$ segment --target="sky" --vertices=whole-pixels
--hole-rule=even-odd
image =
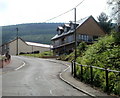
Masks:
[[[70,12],[50,21],[46,21],[65,12],[73,8],[81,2],[82,0],[0,0],[0,26],[11,25],[26,23],[32,23],[49,22],[65,22],[74,21],[74,10],[70,11]],[[100,15],[101,12],[106,12],[106,0],[84,0],[85,1],[80,5],[78,6],[76,10],[77,12],[77,20],[81,20],[80,19],[85,17],[91,15],[97,19],[96,17]]]

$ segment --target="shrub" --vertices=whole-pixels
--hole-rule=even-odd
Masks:
[[[88,65],[97,66],[102,68],[106,68],[114,70],[116,70],[120,71],[120,44],[118,44],[120,41],[120,36],[118,39],[118,35],[119,37],[120,35],[117,34],[119,33],[113,33],[113,34],[105,36],[106,37],[102,37],[97,41],[99,42],[96,42],[92,45],[87,46],[86,52],[85,50],[84,52],[83,50],[82,55],[81,55],[77,58],[77,62],[80,64],[84,65]],[[119,95],[120,95],[120,75],[116,75],[115,73],[111,72],[109,72],[109,92]],[[97,69],[93,69],[93,84],[98,87],[101,87],[103,90],[104,92],[106,89],[106,84],[105,75],[105,71],[104,71]],[[83,77],[85,82],[90,83],[90,73],[89,68],[85,68],[84,66],[84,70],[83,73],[84,71]],[[80,69],[77,70],[79,70],[78,72],[80,73]]]

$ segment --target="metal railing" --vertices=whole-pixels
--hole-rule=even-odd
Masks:
[[[110,86],[109,81],[109,74],[110,72],[117,73],[117,75],[119,78],[118,82],[120,79],[120,71],[112,70],[108,69],[95,66],[86,65],[82,65],[77,63],[73,61],[71,63],[71,73],[74,77],[78,76],[76,75],[77,69],[76,71],[76,66],[79,66],[80,67],[80,71],[79,76],[81,81],[85,80],[83,78],[84,72],[83,67],[87,67],[90,69],[88,70],[90,74],[89,76],[90,80],[90,84],[93,85],[94,80],[93,73],[94,75],[93,70],[94,69],[96,69],[104,71],[105,72],[104,76],[105,74],[104,78],[105,76],[105,84],[106,88],[105,91],[108,92],[109,92],[109,84]],[[119,83],[118,85],[120,85]]]

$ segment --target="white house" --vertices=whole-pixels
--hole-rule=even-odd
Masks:
[[[20,38],[13,40],[0,46],[0,54],[6,54],[4,53],[9,52],[10,55],[13,55],[25,53],[40,53],[46,51],[48,51],[53,47],[50,45],[43,44],[31,42],[27,42]]]

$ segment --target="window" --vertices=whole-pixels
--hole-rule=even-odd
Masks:
[[[88,35],[81,34],[80,36],[79,34],[79,40],[88,41],[88,37],[89,39]]]
[[[68,32],[70,29],[70,27],[65,27],[64,32]]]
[[[71,36],[68,36],[67,40],[68,38],[68,42],[72,42],[73,40],[73,35],[69,35]]]
[[[5,45],[4,47],[5,51],[7,49],[7,45]]]
[[[57,41],[54,41],[54,46],[58,46],[59,44],[59,40],[55,40]]]
[[[64,44],[65,42],[65,38],[62,38],[61,40],[61,44]]]
[[[98,36],[93,36],[93,41],[96,41],[98,38]]]

